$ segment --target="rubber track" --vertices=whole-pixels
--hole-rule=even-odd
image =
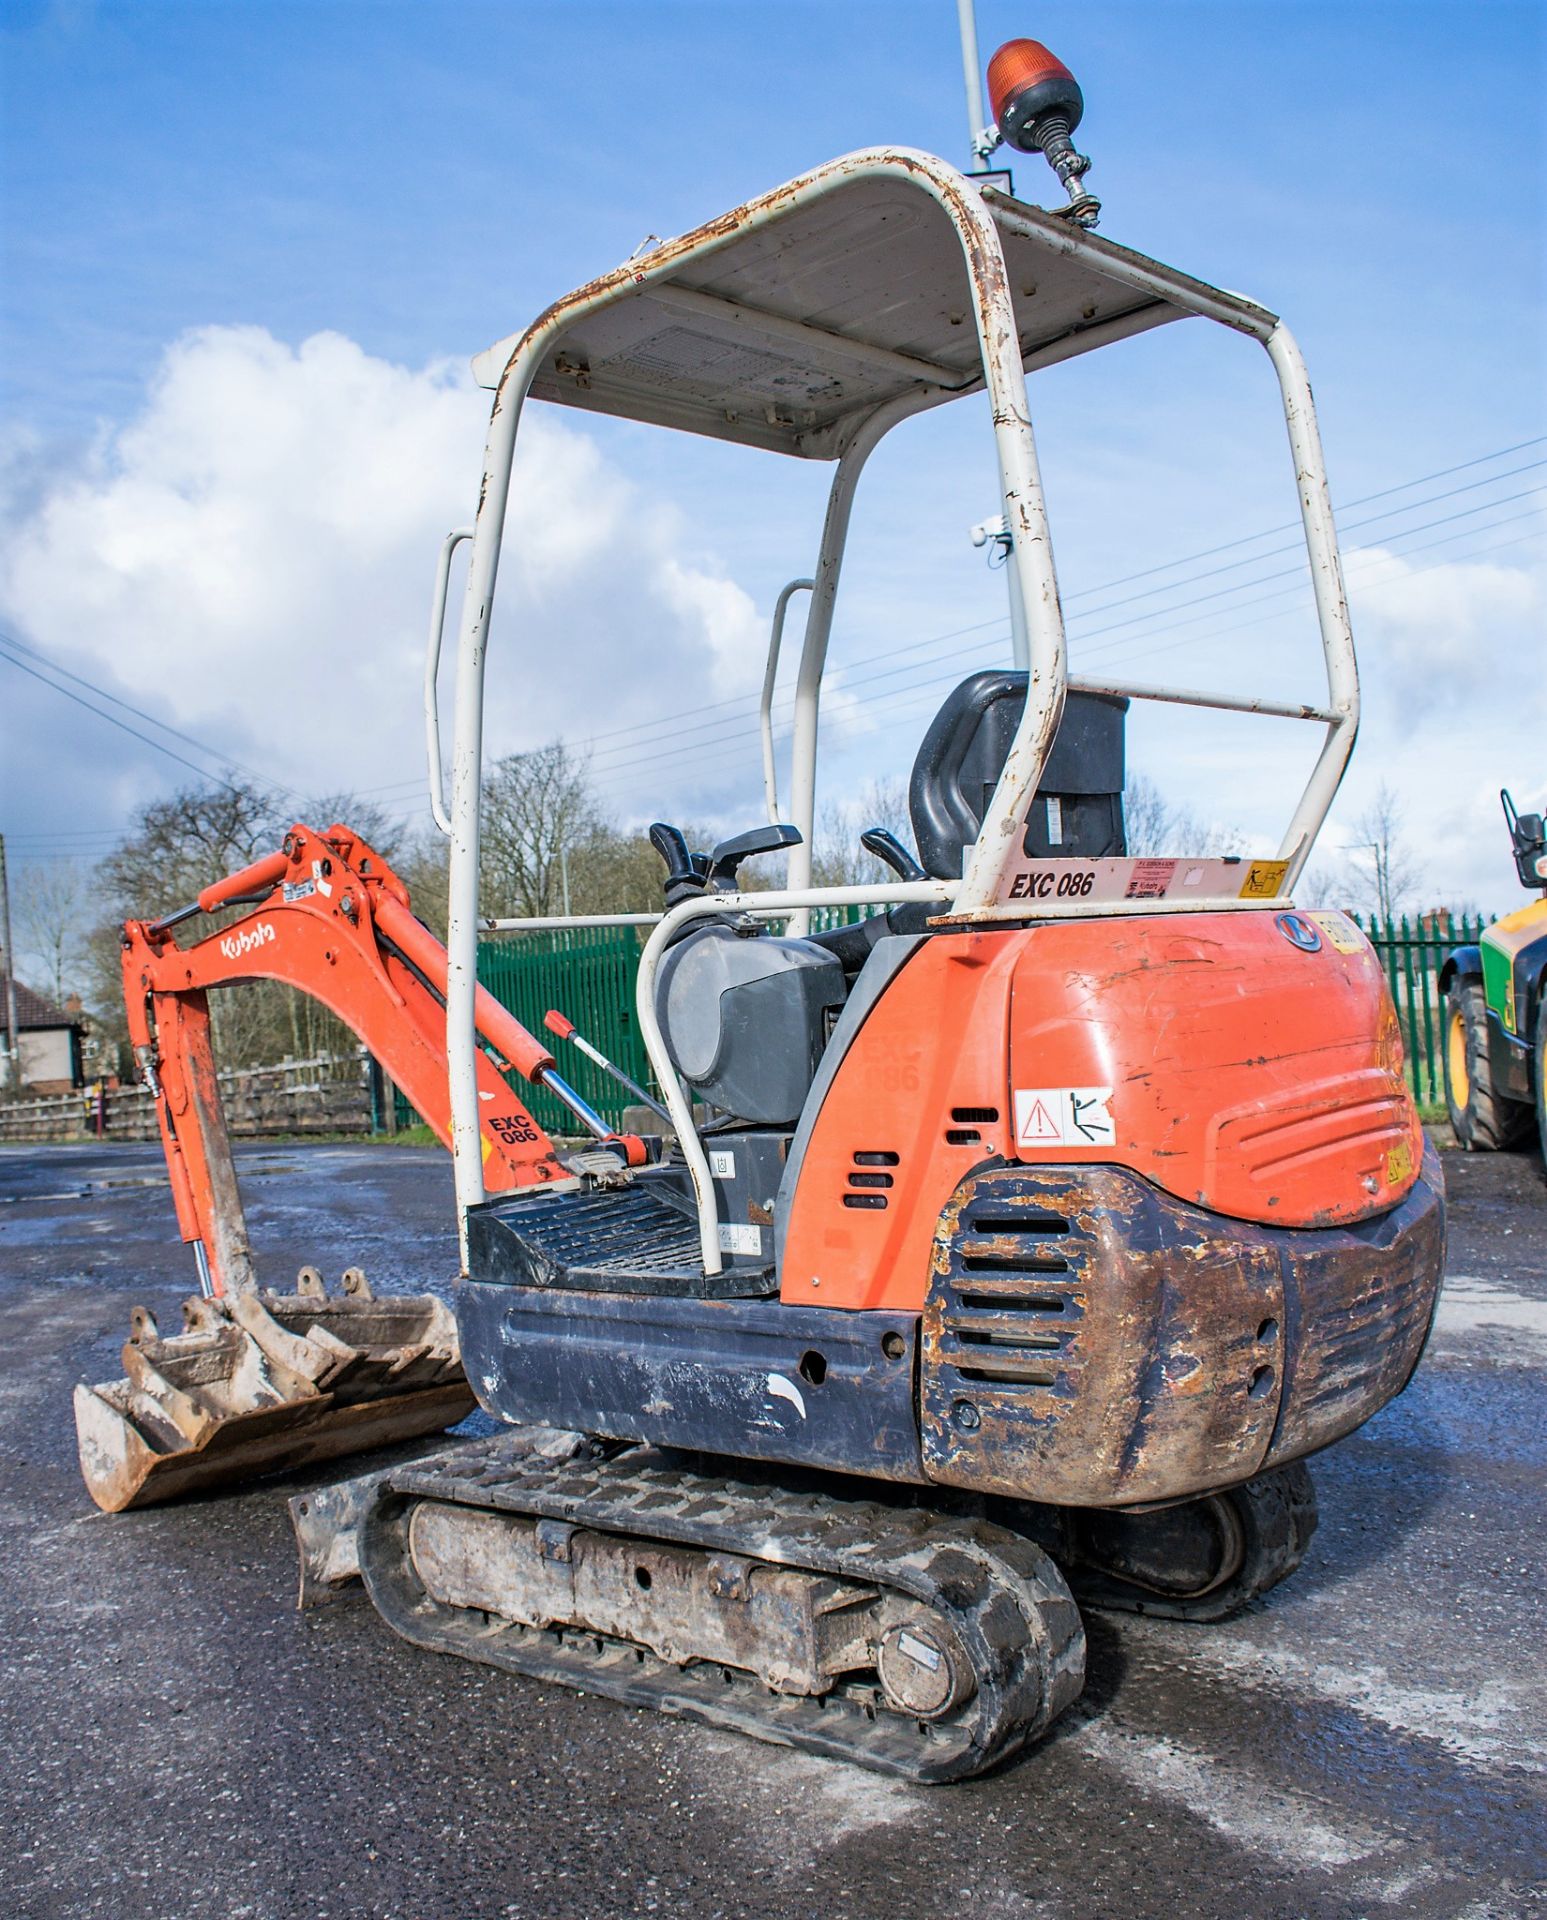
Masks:
[[[361,1528],[361,1567],[372,1601],[395,1631],[422,1647],[702,1721],[921,1782],[941,1782],[981,1772],[1044,1731],[1079,1694],[1084,1678],[1084,1635],[1078,1610],[1057,1568],[1035,1543],[989,1523],[692,1473],[645,1449],[610,1461],[549,1463],[523,1458],[499,1437],[408,1466],[386,1478]],[[973,1665],[978,1689],[952,1716],[929,1724],[888,1708],[877,1682],[841,1684],[821,1700],[775,1693],[749,1674],[706,1661],[677,1666],[637,1646],[579,1629],[531,1629],[476,1611],[446,1607],[428,1597],[407,1556],[407,1520],[416,1499],[576,1523],[603,1532],[730,1553],[908,1594],[948,1619]]]
[[[1289,1577],[1301,1564],[1319,1521],[1312,1477],[1303,1462],[1295,1462],[1216,1496],[1230,1501],[1243,1528],[1245,1551],[1242,1566],[1222,1586],[1195,1597],[1164,1596],[1095,1568],[1072,1563],[1069,1567],[1070,1584],[1082,1605],[1210,1625],[1226,1619]]]

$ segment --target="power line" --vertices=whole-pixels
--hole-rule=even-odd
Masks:
[[[1301,524],[1297,521],[1269,528],[1210,549],[1062,596],[1064,605],[1070,606],[1136,580],[1167,571],[1283,532],[1297,530]],[[1429,473],[1344,503],[1339,511],[1347,511],[1436,480],[1547,442],[1547,436],[1541,436]],[[954,629],[899,648],[888,648],[851,662],[850,666],[868,664],[875,660],[896,658],[900,653],[910,652],[1004,624],[996,619]],[[592,746],[601,741],[641,732],[660,731],[675,724],[648,720],[584,736],[584,744]],[[760,697],[754,692],[700,705],[699,713],[713,712],[732,706],[755,705]],[[1487,486],[1510,475],[1493,475],[1472,485]],[[1392,515],[1372,516],[1377,519],[1417,509],[1421,503],[1411,503],[1407,508],[1393,509]],[[1449,498],[1452,493],[1471,490],[1467,488],[1451,490],[1435,498]],[[1188,583],[1182,580],[1172,584],[1179,587]],[[1173,590],[1168,587],[1154,590],[1165,592]],[[1266,559],[1269,555],[1257,555],[1255,559]],[[1255,564],[1252,559],[1239,564]],[[1189,578],[1202,578],[1208,575],[1196,575]],[[1525,466],[1515,472],[1530,470]]]
[[[949,672],[931,683],[896,691],[885,697],[889,719],[896,720],[929,713],[938,698],[940,688],[950,677]],[[704,754],[692,756],[694,768],[719,766],[744,755],[752,736],[748,734],[729,744]],[[843,746],[848,738],[861,737],[864,730],[855,726],[845,711],[828,718],[823,729],[829,745]],[[1541,538],[1540,532],[1515,536],[1454,557],[1463,562],[1482,558],[1494,552],[1513,548]],[[95,859],[98,855],[65,852],[49,852],[25,855],[26,865]],[[1295,609],[1283,607],[1230,627],[1230,632],[1284,618]],[[1447,540],[1426,543],[1419,552],[1450,544],[1453,539],[1471,539],[1493,528],[1472,528]],[[1451,561],[1438,561],[1409,570],[1408,578],[1417,577]],[[1360,592],[1375,593],[1392,582],[1374,581],[1360,583]],[[1181,640],[1148,650],[1155,653],[1167,652],[1188,642]],[[1518,514],[1496,524],[1507,525],[1532,516]],[[1376,549],[1350,549],[1349,559]],[[400,816],[392,823],[402,829],[411,823]],[[788,740],[788,730],[776,732],[776,741]],[[1223,634],[1205,637],[1203,645]],[[1268,598],[1284,597],[1282,591]],[[1402,557],[1381,555],[1389,560]],[[1229,610],[1218,610],[1212,617]]]
[[[1458,488],[1451,489],[1365,519],[1347,522],[1339,527],[1339,536],[1397,516],[1420,510],[1424,507],[1541,468],[1547,461],[1537,460]],[[1293,543],[1192,575],[1169,586],[1148,589],[1139,594],[1108,602],[1099,607],[1087,610],[1089,614],[1098,614],[1173,591],[1182,586],[1290,553],[1304,552],[1303,543]]]
[[[1536,436],[1528,440],[1357,498],[1335,507],[1335,511],[1346,511],[1433,481],[1547,442],[1547,436]],[[1169,562],[1120,577],[1101,586],[1085,590],[1089,594],[1107,591],[1118,586],[1225,552],[1280,533],[1295,530],[1299,523],[1290,522],[1224,543]]]
[[[155,750],[180,763],[206,781],[212,781],[233,793],[240,791],[230,782],[187,759],[162,743],[130,726],[116,716],[92,705],[80,695],[46,678],[44,674],[0,648],[0,659],[27,674]]]
[[[702,745],[712,745],[714,740],[730,737],[730,733],[744,729],[758,704],[759,696],[751,693],[704,705],[696,710],[703,714],[722,713],[719,720],[702,720],[685,728],[677,722],[658,720],[636,723],[628,727],[586,736],[577,744],[593,750],[598,741],[627,734],[637,734],[644,737],[610,748],[604,748],[600,755],[593,755],[593,763],[600,774],[626,765],[633,765],[636,750],[650,745],[653,739],[668,737],[676,744],[695,734],[708,734]],[[1002,617],[949,631],[898,647],[892,647],[842,663],[838,675],[851,673],[857,668],[882,660],[895,661],[902,655],[923,652],[970,633],[981,633],[993,628],[1004,630],[1005,623]],[[1199,603],[1198,598],[1190,601],[1178,602],[1169,607],[1156,609],[1154,613],[1134,616],[1105,628],[1079,634],[1078,622],[1089,619],[1109,609],[1105,607],[1091,608],[1073,616],[1070,621],[1071,638],[1090,639],[1130,624],[1139,624],[1160,614],[1170,613]],[[1297,566],[1278,574],[1262,575],[1234,584],[1231,588],[1218,590],[1217,595],[1201,597],[1227,597],[1232,593],[1246,591],[1269,580],[1286,577],[1301,571]],[[1447,524],[1447,518],[1442,518],[1424,525],[1394,531],[1388,538],[1393,542],[1438,525]],[[1155,591],[1169,593],[1191,584],[1196,580],[1212,577],[1212,571],[1183,578]],[[1470,486],[1434,496],[1431,501],[1410,503],[1408,507],[1393,511],[1404,512],[1416,511],[1422,506],[1471,490]],[[1513,499],[1526,497],[1535,489],[1489,502],[1465,512],[1484,512],[1493,506],[1504,504]],[[1068,606],[1106,588],[1091,588],[1079,593],[1064,596],[1064,604]],[[885,674],[870,677],[872,681],[912,671],[912,666],[892,666]],[[1261,554],[1238,564],[1254,565],[1275,555]],[[1502,473],[1475,485],[1490,485],[1511,476]],[[1370,525],[1381,519],[1390,518],[1390,514],[1373,516],[1357,525]],[[722,711],[731,707],[741,707],[745,712],[735,717]],[[1538,462],[1514,471],[1527,471],[1544,463]],[[1497,454],[1481,458],[1497,458],[1514,449],[1506,449]],[[829,683],[835,687],[843,684],[840,677]],[[1408,487],[1424,483],[1418,480],[1403,484]],[[1363,497],[1368,500],[1384,497],[1377,494]],[[1349,548],[1349,553],[1366,550],[1362,548]],[[1474,461],[1462,464],[1469,467],[1481,463]],[[782,705],[788,713],[788,695]],[[1385,489],[1386,494],[1403,489]],[[1290,547],[1280,551],[1292,552],[1297,549]],[[610,770],[606,764],[609,760],[614,763]],[[1464,513],[1448,519],[1465,517]],[[1442,477],[1436,474],[1425,478]]]
[[[1173,622],[1157,627],[1152,624],[1167,615],[1181,612],[1279,579],[1292,578],[1294,585],[1236,603],[1235,607],[1214,608],[1214,612],[1233,615],[1240,608],[1261,604],[1263,600],[1302,590],[1308,584],[1303,569],[1296,567],[1235,584],[1232,588],[1204,595],[1143,616],[1134,616],[1091,633],[1071,632],[1071,640],[1084,649],[1091,640],[1135,626],[1163,633],[1195,622]],[[693,747],[677,745],[642,754],[624,749],[626,757],[597,768],[599,776],[606,777],[673,760],[696,758],[703,750],[731,740],[746,740],[756,736],[751,720],[718,724],[721,730]],[[939,684],[955,670],[944,660],[915,663],[870,678],[869,685],[901,675],[922,674],[923,678],[908,686],[895,688],[889,693],[859,693],[848,697],[850,707],[883,704],[912,690],[912,685]],[[1392,541],[1448,524],[1489,509],[1482,507],[1438,519],[1421,527],[1405,530]],[[1139,632],[1089,648],[1091,654],[1100,655],[1143,637]],[[1349,561],[1368,553],[1386,550],[1388,543],[1382,542],[1348,549],[1344,557]],[[787,699],[776,706],[775,713],[786,720],[793,711],[793,701]],[[1539,489],[1491,502],[1488,506],[1507,504],[1516,499],[1529,497]],[[840,679],[828,691],[845,693],[844,683]],[[1471,532],[1486,531],[1505,522],[1493,522],[1482,528],[1470,529]],[[1422,551],[1441,543],[1431,542],[1416,550]],[[650,742],[640,741],[637,746],[646,747]]]
[[[741,752],[757,735],[749,725],[738,729],[730,729],[705,745],[719,750],[711,754],[704,754],[701,749],[664,749],[660,752],[633,758],[601,770],[601,778],[613,778],[665,761],[690,760],[697,764],[727,757],[730,752]],[[919,663],[905,671],[916,672],[923,666],[925,677],[912,685],[893,689],[885,694],[858,694],[849,699],[847,708],[876,707],[895,717],[899,711],[897,703],[927,689],[936,691],[953,680],[958,669],[955,664],[941,662],[928,664]],[[1308,581],[1298,579],[1293,585],[1239,604],[1245,608],[1302,591],[1309,585]],[[1155,633],[1174,632],[1178,626],[1195,626],[1198,619],[1226,615],[1234,619],[1238,608],[1213,608],[1210,614],[1156,628]],[[1528,513],[1467,530],[1454,538],[1466,538],[1532,516]],[[1373,553],[1386,553],[1384,543],[1372,543],[1368,546],[1349,549],[1344,558],[1351,561]],[[1109,641],[1105,647],[1091,649],[1097,653],[1105,653],[1116,647],[1142,640],[1145,636],[1132,634],[1119,641]],[[845,725],[845,714],[841,711],[825,721],[827,728]],[[1170,649],[1153,649],[1141,646],[1137,652],[1123,657],[1136,660],[1150,652]],[[1427,542],[1415,551],[1426,552],[1449,541]],[[792,703],[782,707],[782,717],[787,718],[793,711]],[[1239,586],[1244,589],[1260,582],[1242,582]],[[1216,596],[1201,596],[1199,604]],[[1165,612],[1182,611],[1178,608],[1159,610]],[[1419,567],[1414,573],[1431,570]],[[1431,524],[1440,525],[1448,523],[1442,520]],[[1254,621],[1237,624],[1258,624]]]
[[[44,665],[49,672],[62,676],[201,752],[280,792],[291,790],[222,753],[205,745],[202,741],[146,712],[87,678],[65,667],[42,650],[22,640],[7,630],[0,629],[0,648],[8,647],[29,655]]]
[[[734,751],[740,752],[756,734],[755,710],[759,695],[749,693],[703,704],[696,711],[702,715],[721,714],[721,719],[701,719],[686,729],[676,722],[655,720],[635,723],[588,736],[581,744],[593,748],[598,741],[615,740],[620,744],[603,750],[596,772],[603,781],[614,779],[637,769],[675,760],[690,759],[697,764],[725,757],[726,750],[719,743],[735,742]],[[845,677],[857,668],[883,660],[895,663],[904,654],[924,654],[958,640],[993,629],[1006,630],[1003,616],[957,628],[897,647],[890,647],[843,664],[826,691],[829,700],[845,691]],[[1232,586],[1140,614],[1075,637],[1083,643],[1131,626],[1143,629],[1156,620],[1217,599],[1228,599],[1233,595],[1302,572],[1298,567],[1237,582]],[[1156,573],[1173,572],[1178,568],[1296,528],[1299,522],[1290,522],[1151,568],[1141,570],[1065,596],[1065,604],[1070,606],[1136,580],[1153,577]],[[80,675],[71,672],[26,643],[0,629],[0,640],[41,660],[50,671],[70,679],[95,694],[213,758],[224,758],[195,738],[146,713]],[[871,693],[848,696],[848,708],[883,705],[906,699],[928,684],[938,685],[942,677],[938,669],[944,664],[949,675],[948,655],[917,660],[900,666],[893,663],[885,672],[869,677],[868,685],[924,671],[925,679],[884,694]],[[207,780],[211,779],[235,792],[230,782],[209,773],[164,745],[95,706],[0,648],[0,657],[104,719]],[[1547,436],[1540,436],[1398,484],[1347,502],[1344,511],[1401,493],[1542,444]],[[1074,615],[1071,628],[1081,620],[1096,617],[1121,605],[1177,591],[1202,579],[1276,557],[1272,552],[1259,554],[1224,567],[1190,575],[1119,602],[1109,602]],[[1350,559],[1379,545],[1384,546],[1520,498],[1528,498],[1537,488],[1491,501],[1453,515],[1445,516],[1421,526],[1396,530],[1384,541],[1346,550]],[[1353,524],[1363,526],[1410,512],[1483,486],[1489,486],[1545,463],[1538,461],[1463,486],[1447,490],[1425,501],[1414,502]],[[393,796],[405,797],[423,787],[423,776],[357,790],[362,800],[379,794],[388,805]],[[116,839],[124,829],[104,828],[61,831],[54,835],[39,835],[40,839],[63,839],[67,837]],[[295,791],[227,758],[225,763],[279,792],[295,799]],[[1143,637],[1137,632],[1091,650],[1101,654]],[[639,752],[670,733],[673,745],[658,752]],[[775,707],[782,720],[793,712],[793,700],[788,695]],[[1241,607],[1261,604],[1261,600],[1279,597],[1277,593],[1237,603]],[[683,746],[684,738],[701,733],[708,736],[696,745]],[[1157,632],[1173,631],[1177,625],[1197,625],[1197,619],[1153,629]],[[727,709],[742,708],[746,710],[733,720]],[[1234,615],[1234,608],[1216,608],[1213,612]],[[829,717],[828,725],[843,718],[841,713]],[[957,647],[951,651],[959,658],[963,650]],[[14,836],[31,842],[35,836]],[[1425,551],[1435,543],[1431,542],[1416,551]],[[1469,529],[1475,534],[1488,528]],[[1214,616],[1207,614],[1197,617],[1206,619]],[[1280,588],[1279,593],[1296,590]],[[1279,551],[1294,551],[1291,547]]]
[[[932,686],[909,690],[890,697],[896,703],[888,708],[888,720],[892,725],[929,715],[937,706],[942,687],[950,684],[947,676]],[[839,715],[827,731],[828,744],[839,748],[864,735],[866,730],[855,725],[848,715]],[[705,756],[694,766],[719,766],[738,758],[746,761],[746,746],[745,741]],[[1540,534],[1527,534],[1493,544],[1463,558],[1474,558],[1540,538]],[[1283,608],[1240,624],[1244,627],[1260,625],[1283,617],[1294,609]],[[1184,639],[1154,650],[1164,652],[1188,643]],[[1410,578],[1431,571],[1433,567],[1413,568]],[[1365,590],[1377,592],[1384,582],[1374,582]],[[1449,564],[1435,561],[1434,566]]]
[[[1278,574],[1262,576],[1261,580],[1243,583],[1243,588],[1266,583],[1278,579],[1289,579],[1291,584],[1237,603],[1234,607],[1218,607],[1189,621],[1173,622],[1148,628],[1149,632],[1158,634],[1197,624],[1197,619],[1206,619],[1222,615],[1231,619],[1239,609],[1262,604],[1270,600],[1305,591],[1310,582],[1301,576],[1299,569],[1291,569]],[[1528,509],[1524,512],[1488,522],[1442,540],[1424,543],[1411,551],[1425,552],[1459,539],[1534,517],[1535,509]],[[1351,561],[1370,554],[1387,555],[1393,559],[1402,559],[1404,555],[1392,552],[1386,543],[1372,543],[1368,546],[1349,549],[1345,557]],[[1092,654],[1105,654],[1146,637],[1142,634],[1133,634],[1090,648]],[[1175,608],[1158,610],[1149,620],[1162,618],[1166,613],[1182,611],[1184,607],[1204,604],[1217,596],[1207,595],[1196,601],[1181,603]],[[1470,517],[1470,513],[1452,516],[1430,523],[1430,528],[1451,524],[1457,519]],[[1097,633],[1110,633],[1129,623],[1123,622]],[[1141,646],[1139,653],[1125,657],[1141,657],[1148,650]],[[1428,529],[1419,528],[1407,530],[1410,534]],[[1489,505],[1510,504],[1508,500]],[[1097,636],[1091,635],[1081,637],[1087,640]],[[1510,498],[1530,497],[1523,495]]]

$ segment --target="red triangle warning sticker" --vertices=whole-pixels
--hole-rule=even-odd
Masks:
[[[1040,1095],[1023,1095],[1017,1094],[1017,1141],[1019,1145],[1027,1146],[1063,1143],[1063,1135],[1058,1102],[1051,1105]]]

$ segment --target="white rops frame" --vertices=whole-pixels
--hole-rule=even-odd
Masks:
[[[641,958],[637,1006],[642,1034],[696,1192],[705,1272],[722,1269],[709,1165],[654,1013],[654,978],[661,952],[687,919],[736,910],[806,930],[812,906],[931,901],[947,920],[974,923],[1108,913],[1284,907],[1338,787],[1358,730],[1357,670],[1319,436],[1306,372],[1293,338],[1273,313],[1021,203],[922,152],[892,147],[853,153],[627,263],[572,294],[473,363],[495,392],[475,526],[449,536],[441,554],[424,687],[433,808],[450,835],[447,1032],[456,1192],[465,1266],[466,1211],[484,1199],[475,1060],[474,998],[479,931],[532,922],[479,919],[478,888],[484,680],[488,635],[519,420],[528,395],[835,463],[811,592],[795,692],[790,815],[801,834],[780,891],[685,901],[659,919]],[[1259,340],[1277,375],[1293,459],[1326,673],[1326,703],[1300,705],[1188,689],[1069,679],[1062,614],[1027,397],[1026,372],[1191,314]],[[819,706],[825,661],[854,490],[869,454],[895,424],[954,396],[987,390],[1002,496],[1029,645],[1028,699],[962,879],[817,889],[810,882]],[[1265,897],[1041,901],[1033,908],[1000,897],[1070,688],[1311,721],[1325,726],[1324,744],[1279,847],[1284,876]],[[452,550],[472,540],[457,647],[451,801],[444,806],[435,683]],[[763,700],[768,713],[782,621],[776,623]]]

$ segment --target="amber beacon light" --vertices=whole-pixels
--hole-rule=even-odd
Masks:
[[[990,59],[987,76],[990,100],[999,135],[1008,144],[1023,152],[1043,152],[1069,195],[1068,213],[1083,227],[1095,226],[1101,203],[1085,189],[1082,178],[1092,163],[1075,149],[1071,137],[1083,114],[1083,95],[1076,79],[1066,66],[1040,42],[1023,38],[1005,42]]]

